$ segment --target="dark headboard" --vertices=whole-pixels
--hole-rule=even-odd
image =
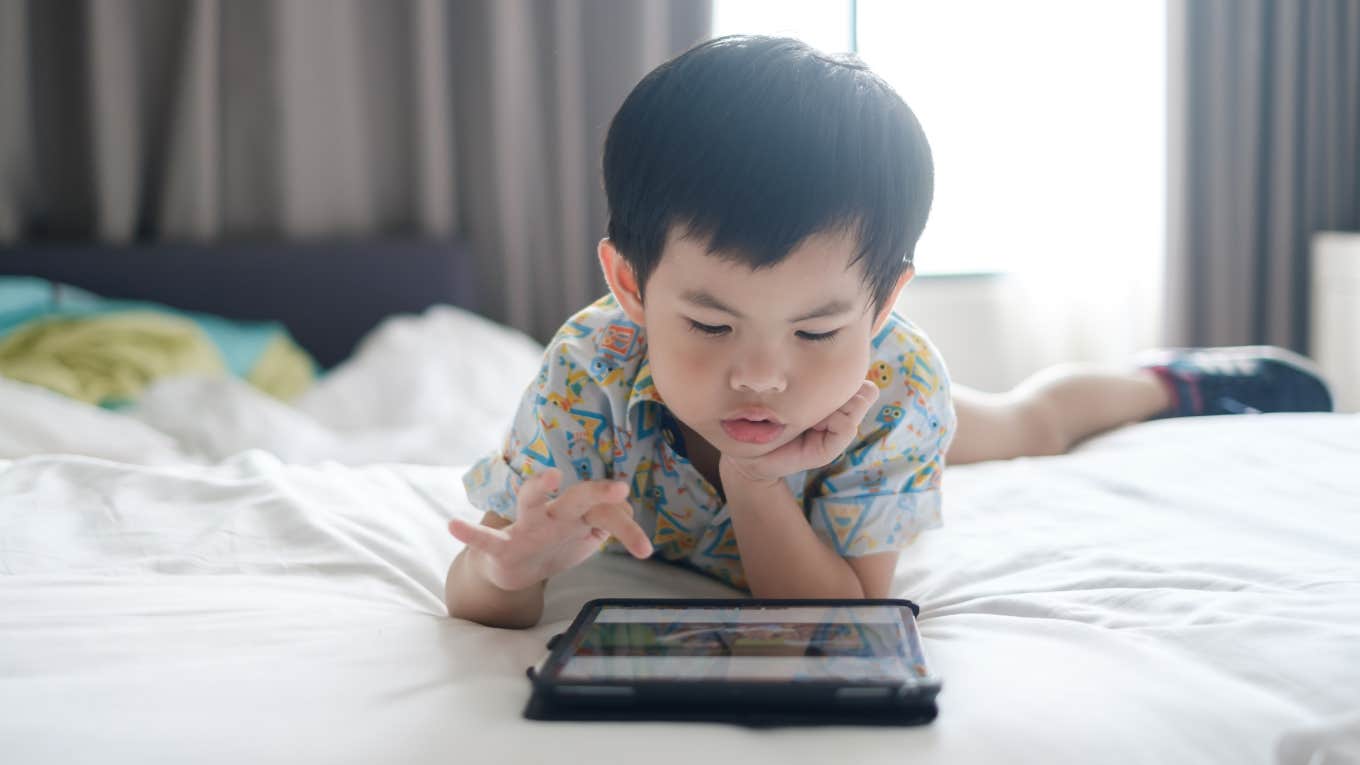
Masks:
[[[477,289],[464,242],[401,240],[311,244],[267,243],[173,244],[106,246],[94,244],[21,246],[0,249],[0,275],[34,276],[77,286],[105,297],[152,301],[178,308],[240,319],[280,321],[323,367],[331,367],[348,356],[361,336],[390,314],[418,312],[436,303],[450,304],[476,310]]]

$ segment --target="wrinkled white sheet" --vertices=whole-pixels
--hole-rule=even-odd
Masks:
[[[752,730],[716,725],[528,723],[519,716],[529,688],[523,673],[588,598],[606,596],[731,596],[721,584],[664,565],[601,557],[551,583],[543,625],[516,633],[451,620],[443,613],[442,579],[459,546],[443,528],[450,515],[477,517],[461,495],[461,468],[396,464],[355,467],[325,461],[399,447],[408,463],[467,448],[479,453],[504,425],[493,418],[452,436],[422,435],[419,402],[440,399],[437,390],[399,401],[390,391],[422,363],[425,342],[390,350],[380,334],[354,362],[381,358],[316,402],[307,420],[330,417],[310,441],[291,425],[271,431],[272,414],[227,437],[167,413],[213,417],[204,399],[192,407],[166,392],[161,415],[132,418],[61,407],[32,389],[20,392],[56,414],[49,420],[11,409],[13,387],[4,390],[0,435],[15,460],[0,460],[0,759],[7,763],[122,762],[675,762],[1020,762],[1353,764],[1360,760],[1360,415],[1284,415],[1168,421],[1135,426],[1093,441],[1071,456],[951,468],[946,477],[946,526],[926,534],[902,558],[894,593],[920,602],[927,654],[945,681],[939,720],[923,729]],[[432,422],[456,420],[458,403],[481,395],[490,407],[511,407],[536,367],[532,348],[522,345],[512,389],[459,394]],[[252,449],[219,461],[213,450],[278,431],[290,434],[278,456]],[[432,337],[467,317],[407,319],[407,336]],[[383,406],[410,418],[382,435]],[[336,433],[377,433],[350,452]],[[363,404],[375,391],[387,396],[371,413]]]

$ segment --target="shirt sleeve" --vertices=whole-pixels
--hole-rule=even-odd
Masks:
[[[880,386],[880,397],[864,420],[851,447],[821,473],[806,502],[810,524],[816,534],[844,558],[899,550],[909,545],[920,532],[941,526],[941,484],[946,452],[957,425],[947,374],[932,350],[922,337],[920,345],[891,362],[876,361],[868,377]]]
[[[562,470],[561,489],[584,480],[606,479],[612,477],[614,441],[609,401],[604,390],[573,357],[564,343],[549,347],[539,374],[526,391],[502,446],[473,465],[463,478],[469,500],[478,509],[493,512],[509,520],[515,519],[515,498],[522,483],[531,476],[551,467]]]

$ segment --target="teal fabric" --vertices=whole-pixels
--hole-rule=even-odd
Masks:
[[[215,315],[184,311],[149,302],[107,299],[68,285],[60,285],[54,289],[51,282],[33,277],[0,277],[0,337],[6,336],[23,325],[36,319],[62,317],[89,317],[130,310],[146,310],[164,312],[194,321],[218,348],[231,375],[244,378],[250,373],[270,343],[281,334],[287,335],[286,327],[276,322],[230,320]]]

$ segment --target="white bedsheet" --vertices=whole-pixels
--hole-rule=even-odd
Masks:
[[[131,418],[66,408],[34,391],[0,390],[0,403],[39,400],[50,420],[0,406],[0,435],[14,459],[0,462],[0,759],[7,763],[124,762],[656,762],[1185,763],[1360,763],[1360,415],[1287,415],[1167,421],[1127,428],[1062,457],[951,468],[946,477],[946,523],[904,554],[894,593],[920,602],[926,651],[945,683],[937,722],[917,729],[748,730],[722,725],[530,723],[519,716],[529,689],[523,673],[587,599],[603,596],[734,596],[717,582],[659,564],[603,556],[551,583],[544,623],[526,632],[496,630],[449,619],[442,609],[442,579],[459,546],[443,529],[450,515],[476,516],[461,494],[460,468],[393,464],[358,467],[319,461],[330,449],[359,461],[365,452],[335,443],[336,433],[381,430],[351,398],[353,420],[275,443],[283,458],[255,449],[217,460],[223,437],[170,416]],[[405,445],[416,459],[487,444],[491,425],[457,443],[400,429],[361,446]],[[356,372],[352,390],[390,390]],[[512,406],[527,377],[521,373],[499,406]],[[344,408],[335,402],[316,409],[329,417]]]

